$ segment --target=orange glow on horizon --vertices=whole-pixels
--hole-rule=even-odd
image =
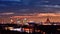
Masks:
[[[25,18],[27,18],[27,22],[32,21],[39,23],[37,22],[46,22],[46,19],[49,18],[50,22],[60,22],[60,13],[57,14],[53,13],[38,13],[40,14],[31,15],[33,16],[28,15],[20,16],[13,16],[9,18],[0,18],[0,22],[10,22],[12,18],[13,20],[16,24],[17,19],[16,21],[17,18],[21,20],[21,21]],[[11,19],[10,20],[10,18],[11,18]]]

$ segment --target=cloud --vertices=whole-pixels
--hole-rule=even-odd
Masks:
[[[37,15],[39,16],[60,16],[60,13],[41,13],[39,14]]]
[[[56,8],[60,8],[60,5],[39,5],[42,7],[51,7]]]
[[[11,15],[15,13],[11,12],[9,13],[0,13],[0,15]]]
[[[44,0],[46,1],[40,1],[42,2],[47,3],[51,2],[49,1]]]
[[[0,0],[1,1],[22,1],[20,0]]]
[[[4,6],[8,6],[4,4],[0,4],[0,6],[4,7],[3,6],[6,7]]]

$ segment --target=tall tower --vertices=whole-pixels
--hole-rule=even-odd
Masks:
[[[23,23],[26,23],[27,22],[27,18],[24,18]]]
[[[45,23],[50,23],[50,21],[48,17]]]
[[[19,18],[17,18],[17,24],[20,24],[21,22]]]
[[[12,18],[11,20],[11,23],[14,22]]]

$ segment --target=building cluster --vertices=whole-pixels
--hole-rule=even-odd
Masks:
[[[22,15],[16,16],[18,15],[14,16],[6,16],[0,17],[0,23],[4,24],[8,23],[13,24],[20,24],[24,23],[22,24],[26,23],[33,22],[37,24],[41,23],[45,24],[46,23],[60,23],[60,15],[53,14],[51,13],[52,14],[48,13],[49,14],[35,14],[31,15],[33,14],[26,15],[28,14]]]

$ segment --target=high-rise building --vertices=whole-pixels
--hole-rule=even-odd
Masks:
[[[20,19],[17,18],[17,24],[20,24],[21,23]]]
[[[27,18],[24,18],[23,21],[23,23],[27,23]]]

